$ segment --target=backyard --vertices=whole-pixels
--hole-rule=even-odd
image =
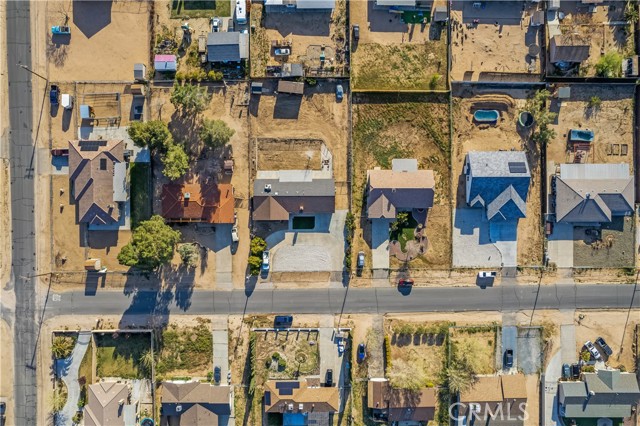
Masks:
[[[97,334],[94,336],[96,348],[96,367],[97,377],[102,378],[111,377],[115,378],[134,379],[144,378],[148,376],[148,372],[146,368],[141,365],[143,355],[150,350],[150,334],[146,333],[139,333],[116,332],[112,333]]]
[[[614,217],[611,223],[603,223],[597,235],[593,228],[574,226],[574,267],[609,268],[632,268],[634,264],[634,246],[635,232],[634,221],[632,217]]]
[[[151,170],[150,164],[146,163],[131,163],[130,167],[131,197],[131,217],[132,227],[135,228],[139,222],[149,219],[151,215],[151,201],[149,195],[150,194]]]
[[[214,16],[223,17],[231,16],[231,0],[172,0],[171,17],[174,18],[202,18]]]
[[[212,361],[213,343],[209,320],[198,318],[197,324],[191,327],[178,326],[172,322],[163,332],[159,344],[156,368],[156,373],[166,378],[177,377],[207,377],[213,370]]]

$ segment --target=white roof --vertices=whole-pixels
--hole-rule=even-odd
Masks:
[[[629,164],[623,163],[616,164],[560,164],[560,177],[564,180],[570,179],[589,180],[612,179],[627,179],[630,177],[629,170]]]
[[[392,159],[392,171],[403,172],[403,171],[410,172],[414,172],[418,170],[418,164],[417,159]]]
[[[124,202],[127,200],[126,181],[126,177],[127,163],[123,162],[114,162],[113,187],[113,201],[118,202]]]
[[[335,9],[335,0],[296,0],[296,9]]]

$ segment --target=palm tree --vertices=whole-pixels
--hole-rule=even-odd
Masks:
[[[55,358],[67,358],[72,352],[74,347],[74,343],[72,339],[68,337],[63,336],[59,336],[54,338],[52,345],[52,352]]]
[[[148,350],[141,354],[141,355],[139,359],[139,366],[146,372],[151,372],[151,371],[153,364],[153,358],[152,354],[150,350]]]
[[[471,386],[472,382],[472,375],[468,371],[464,369],[459,367],[452,366],[447,369],[447,379],[449,391],[454,394],[467,390]]]

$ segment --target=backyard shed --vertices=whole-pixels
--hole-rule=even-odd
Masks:
[[[251,94],[261,95],[263,92],[263,83],[259,82],[252,82],[251,85]]]
[[[280,93],[285,93],[303,95],[304,93],[304,82],[298,82],[279,80],[277,90]]]
[[[434,8],[433,15],[433,19],[432,17],[433,22],[444,22],[448,21],[448,14],[447,7],[445,6],[437,6]]]
[[[137,81],[142,81],[146,80],[146,67],[144,64],[140,63],[136,63],[135,65],[134,63],[134,79]]]
[[[175,55],[155,55],[154,62],[154,67],[156,71],[161,72],[175,72],[177,69],[177,59]]]

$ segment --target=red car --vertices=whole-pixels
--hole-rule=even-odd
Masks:
[[[409,287],[414,285],[414,280],[409,278],[403,278],[398,281],[398,286],[403,287]]]

